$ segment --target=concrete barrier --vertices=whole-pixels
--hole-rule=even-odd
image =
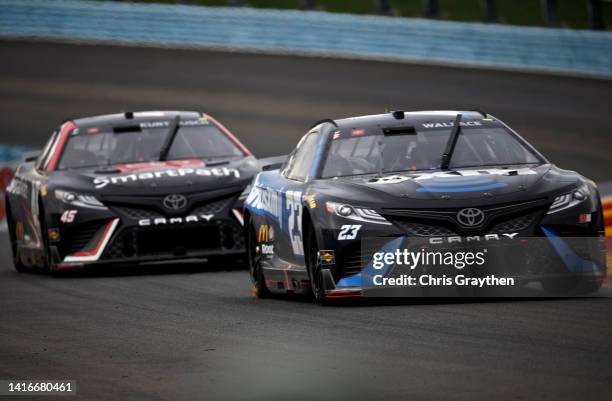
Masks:
[[[309,11],[252,9],[244,7],[213,7],[113,2],[60,0],[0,0],[0,37],[49,38],[59,40],[106,41],[135,44],[217,48],[331,56],[461,65],[581,74],[612,77],[612,32],[508,26],[495,24],[467,23],[393,17],[355,15]]]

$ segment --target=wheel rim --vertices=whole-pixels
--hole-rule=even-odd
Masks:
[[[14,264],[16,266],[21,265],[20,260],[18,253],[18,249],[16,241],[16,235],[14,230],[13,223],[11,215],[10,207],[7,202],[6,207],[6,212],[7,210],[6,217],[7,225],[9,236],[9,241],[11,246],[11,250]]]

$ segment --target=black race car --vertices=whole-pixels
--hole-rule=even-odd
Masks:
[[[259,170],[258,162],[244,145],[222,125],[210,116],[196,112],[152,111],[99,116],[66,121],[53,134],[40,155],[27,155],[7,189],[6,210],[15,267],[19,272],[30,267],[56,272],[78,268],[90,264],[129,264],[183,259],[202,260],[220,256],[242,257],[245,251],[242,224],[243,200],[240,195]]]
[[[604,226],[599,193],[594,183],[578,174],[554,166],[532,146],[499,119],[481,112],[432,111],[416,112],[395,111],[387,114],[321,121],[311,128],[282,165],[268,166],[256,176],[245,204],[246,241],[254,294],[261,297],[276,293],[313,293],[316,300],[323,301],[334,298],[364,296],[363,278],[377,249],[395,250],[407,239],[430,248],[452,248],[458,242],[462,247],[501,244],[505,247],[524,247],[528,237],[535,243],[512,268],[512,274],[526,282],[537,279],[550,291],[570,289],[580,275],[584,290],[598,290],[605,273],[603,246]],[[588,264],[564,240],[569,237],[596,239],[588,243],[588,255],[595,255],[596,263]],[[375,242],[361,241],[368,238],[387,239],[373,249]],[[381,275],[392,274],[393,269],[387,266]],[[510,257],[519,253],[514,248]]]

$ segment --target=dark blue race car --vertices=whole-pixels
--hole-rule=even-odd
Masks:
[[[463,241],[462,247],[498,243],[508,247],[520,246],[522,238],[541,238],[555,255],[563,252],[567,245],[560,238],[594,238],[597,263],[585,271],[570,270],[545,251],[539,260],[530,252],[512,274],[527,281],[539,280],[551,292],[575,289],[579,282],[583,292],[598,290],[605,272],[605,263],[601,264],[604,227],[600,196],[594,183],[575,172],[560,169],[552,164],[522,137],[493,115],[472,111],[440,111],[410,112],[396,111],[392,113],[318,122],[303,137],[282,165],[269,166],[255,177],[245,205],[246,242],[254,293],[262,298],[274,293],[313,293],[316,300],[323,302],[334,298],[362,296],[364,271],[373,252],[363,238],[387,238],[386,248],[397,247],[396,239],[416,239],[430,247],[447,247]]]

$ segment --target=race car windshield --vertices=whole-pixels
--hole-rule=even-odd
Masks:
[[[422,131],[414,130],[392,135],[382,134],[379,129],[377,134],[366,135],[363,130],[352,130],[360,134],[352,137],[351,133],[335,135],[329,150],[322,174],[322,178],[392,172],[430,170],[441,168],[441,157],[449,137],[451,128]],[[543,162],[540,158],[524,145],[513,135],[501,127],[490,127],[482,128],[462,127],[449,168],[454,169],[472,167],[534,164]]]
[[[150,128],[142,128],[106,130],[86,129],[70,137],[66,144],[58,165],[58,170],[74,169],[123,164],[159,161],[160,152],[168,132],[167,126]],[[213,124],[188,126],[181,125],[168,152],[166,160],[203,159],[212,159],[231,158],[243,156],[242,151],[225,135]]]

